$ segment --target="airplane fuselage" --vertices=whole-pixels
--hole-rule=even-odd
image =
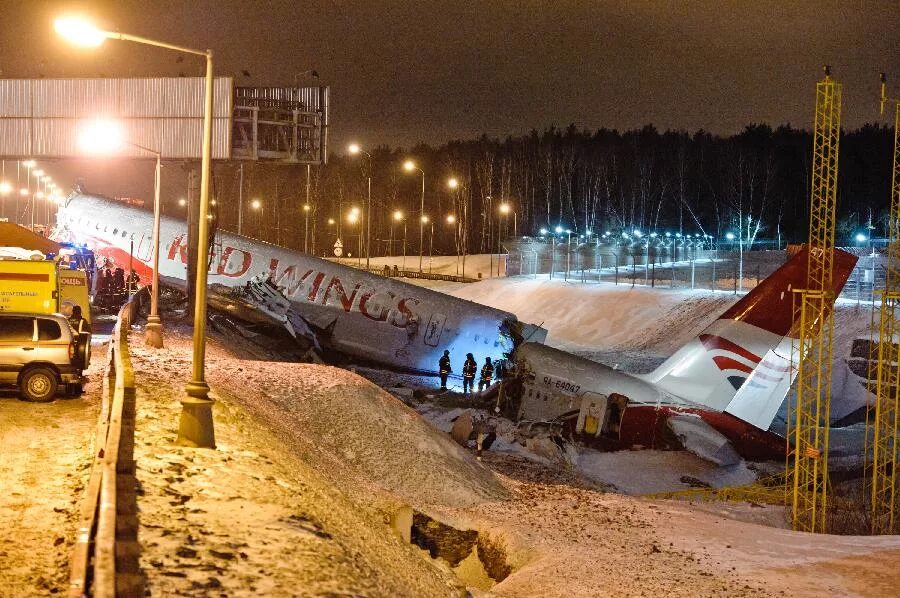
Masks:
[[[498,360],[513,350],[518,324],[513,314],[284,248],[227,232],[218,232],[208,268],[210,286],[239,287],[260,273],[267,273],[304,318],[316,328],[328,332],[320,340],[325,347],[353,356],[408,370],[434,372],[444,350],[449,348],[456,370],[460,370],[466,352],[473,352],[480,361],[487,356]],[[60,230],[94,247],[100,265],[105,258],[126,270],[133,268],[144,283],[150,281],[152,249],[152,217],[149,212],[111,199],[81,194],[72,196],[59,211]],[[161,219],[159,268],[162,281],[181,286],[185,285],[188,244],[186,223],[167,216]]]

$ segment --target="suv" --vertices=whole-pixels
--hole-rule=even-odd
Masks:
[[[90,334],[83,334],[82,338],[74,331],[66,318],[59,314],[44,314],[0,312],[0,385],[17,385],[23,399],[31,401],[48,401],[53,399],[59,386],[64,385],[69,394],[79,394],[82,389],[82,371],[88,367],[90,358]]]

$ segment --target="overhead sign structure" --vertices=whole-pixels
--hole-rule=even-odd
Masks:
[[[85,155],[79,145],[80,131],[89,123],[99,119],[115,121],[128,143],[158,150],[162,159],[200,160],[202,151],[205,81],[203,77],[163,77],[158,78],[0,79],[0,157],[7,159],[79,158]],[[324,163],[327,153],[328,87],[267,88],[235,87],[232,77],[216,77],[213,86],[212,160],[267,160],[283,162],[317,164]],[[116,150],[121,157],[148,158],[147,152],[130,145]]]

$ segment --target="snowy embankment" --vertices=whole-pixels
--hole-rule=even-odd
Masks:
[[[900,551],[900,541],[875,538],[813,538],[801,557],[766,541],[772,529],[729,519],[680,504],[654,503],[592,489],[570,471],[490,452],[481,464],[397,400],[352,373],[329,367],[270,361],[259,351],[213,333],[207,357],[210,384],[222,400],[215,408],[218,451],[198,451],[173,447],[174,427],[190,364],[190,334],[169,326],[164,351],[136,348],[139,416],[136,454],[141,482],[142,563],[157,594],[222,593],[234,596],[289,593],[417,596],[460,595],[449,568],[393,535],[384,516],[391,506],[407,502],[457,528],[478,531],[478,556],[502,570],[495,585],[481,573],[480,579],[495,596],[563,596],[616,595],[729,596],[776,595],[797,584],[808,589],[830,564],[864,559],[881,567],[837,568],[827,577],[827,590],[844,594],[854,588],[899,583],[898,573],[884,567]],[[787,584],[773,563],[789,566],[791,583]],[[463,563],[453,570],[463,579]],[[715,528],[715,544],[706,540]],[[482,558],[482,546],[493,552]]]

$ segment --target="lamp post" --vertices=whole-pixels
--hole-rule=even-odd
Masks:
[[[348,147],[348,151],[353,155],[363,153],[369,158],[369,168],[367,172],[367,198],[366,221],[367,232],[366,235],[366,269],[369,270],[371,229],[371,173],[373,162],[371,154],[361,149],[359,145],[354,143]],[[360,249],[359,253],[361,253],[361,238],[360,241]],[[362,235],[362,230],[360,226],[360,235]]]
[[[197,447],[215,448],[215,439],[212,415],[213,400],[209,398],[209,387],[205,379],[206,303],[208,264],[208,247],[209,221],[207,217],[209,204],[213,92],[213,54],[211,50],[199,50],[123,33],[101,30],[86,20],[75,17],[64,17],[55,22],[56,31],[71,42],[84,47],[98,47],[107,39],[115,39],[159,47],[179,52],[205,57],[206,65],[200,199],[198,226],[198,241],[193,340],[193,357],[191,381],[186,385],[187,397],[182,399],[182,410],[177,443]]]
[[[508,224],[508,214],[512,211],[510,205],[505,202],[500,204],[499,209],[498,207],[501,216],[503,225],[502,229],[504,232]],[[497,264],[497,276],[500,277],[501,246],[502,235],[506,233],[498,231],[498,240],[497,253],[498,257]]]
[[[108,154],[117,152],[121,145],[128,145],[155,156],[154,191],[154,214],[152,240],[151,308],[147,320],[145,343],[149,346],[156,348],[163,348],[162,326],[158,308],[159,292],[159,256],[160,234],[160,215],[161,153],[153,149],[121,139],[121,130],[114,121],[95,120],[89,123],[82,131],[79,137],[79,144],[82,151],[89,154]]]
[[[418,170],[421,174],[421,187],[420,210],[420,216],[424,216],[425,179],[425,172],[420,168],[411,160],[407,160],[404,164],[403,167],[406,172],[412,172]],[[420,249],[419,272],[423,272],[423,257],[424,221],[420,219]]]
[[[454,231],[454,243],[456,251],[456,275],[459,276],[459,244],[458,231],[457,220],[455,216],[451,214],[446,217],[446,222],[452,226]]]
[[[457,240],[457,255],[462,254],[462,262],[461,273],[457,272],[463,277],[465,277],[465,261],[467,249],[466,243],[467,239],[465,228],[465,210],[461,210],[462,218],[460,218],[457,224],[458,235]],[[458,180],[454,177],[450,177],[447,182],[448,188],[455,194],[454,199],[454,205],[459,209],[458,194],[459,185]]]
[[[388,254],[390,258],[393,254],[393,234],[394,222],[399,222],[403,220],[403,213],[399,210],[395,210],[390,221],[390,238]]]
[[[360,212],[359,208],[353,207],[350,212],[348,216],[348,223],[352,225],[358,223],[360,218]],[[360,228],[358,236],[358,267],[361,267],[362,234],[362,227],[360,224]]]
[[[304,253],[309,253],[308,244],[309,222],[310,205],[308,204],[304,204],[303,208],[305,219],[305,224],[304,247]]]

